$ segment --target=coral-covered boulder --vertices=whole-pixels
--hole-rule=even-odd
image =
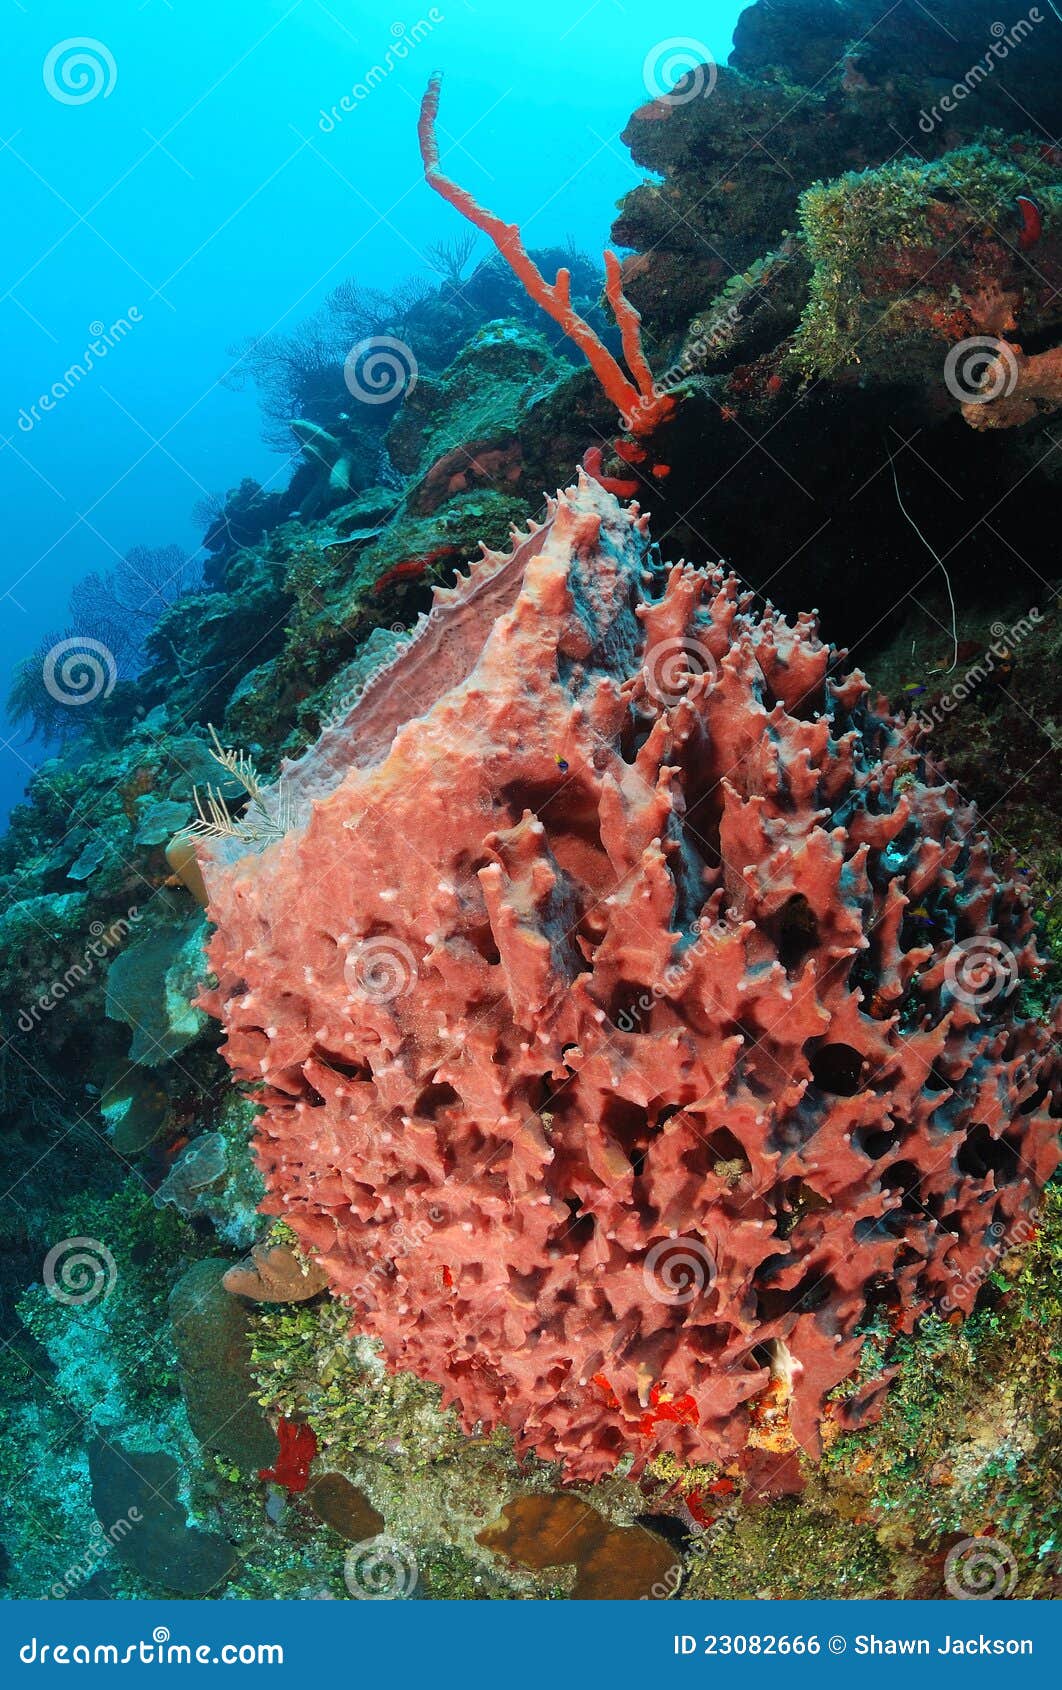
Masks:
[[[246,1310],[223,1286],[224,1261],[205,1259],[194,1263],[173,1286],[169,1300],[169,1311],[182,1394],[192,1430],[202,1445],[251,1472],[278,1459],[278,1439],[255,1400],[258,1394],[250,1370],[251,1343]]]
[[[239,1570],[239,1559],[227,1539],[189,1523],[180,1495],[181,1474],[175,1459],[165,1452],[140,1450],[95,1438],[88,1446],[92,1504],[101,1529],[107,1533],[116,1558],[150,1584],[185,1597],[203,1597],[215,1591]],[[122,1533],[116,1527],[123,1522],[127,1529]]]
[[[200,914],[179,923],[159,926],[114,958],[106,980],[106,1014],[110,1019],[126,1023],[131,1029],[130,1062],[149,1067],[158,1066],[184,1049],[200,1035],[206,1020],[192,1001],[203,970],[202,943],[205,929]]]
[[[992,868],[987,844],[953,788],[928,785],[911,729],[871,706],[863,677],[832,678],[836,657],[806,616],[790,626],[720,571],[658,564],[642,516],[584,478],[504,557],[485,555],[305,758],[286,769],[273,811],[281,834],[204,846],[216,984],[207,1004],[225,1022],[230,1066],[262,1091],[256,1150],[270,1197],[392,1363],[440,1382],[468,1426],[508,1424],[519,1443],[586,1479],[666,1451],[681,1461],[742,1460],[761,1474],[767,1449],[816,1453],[828,1394],[856,1370],[868,1321],[907,1331],[928,1307],[970,1308],[985,1272],[1057,1163],[1058,1074],[1048,1028],[1019,1014],[1021,984],[1039,970],[1025,894]]]

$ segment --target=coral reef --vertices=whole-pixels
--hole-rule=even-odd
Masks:
[[[946,787],[923,784],[913,734],[870,708],[862,676],[837,681],[811,623],[755,616],[733,578],[681,566],[651,574],[645,520],[584,478],[507,557],[483,559],[340,723],[282,777],[294,831],[261,850],[232,839],[202,847],[217,985],[203,1000],[226,1024],[225,1056],[240,1077],[262,1088],[257,1151],[269,1198],[393,1362],[440,1382],[469,1427],[506,1423],[518,1442],[587,1479],[664,1450],[690,1462],[742,1460],[758,1481],[797,1447],[816,1456],[827,1394],[858,1367],[863,1326],[884,1302],[901,1331],[946,1297],[971,1307],[970,1274],[994,1239],[1024,1217],[1057,1163],[1058,1071],[1047,1029],[1012,1013],[1010,992],[1040,969],[1025,892],[995,874],[973,816]],[[757,1436],[764,1395],[784,1399],[784,1434]],[[843,1410],[857,1423],[882,1380]]]
[[[857,365],[862,379],[910,390],[912,404],[920,397],[930,418],[968,396],[967,417],[988,401],[971,375],[957,370],[950,384],[942,379],[950,349],[978,335],[992,339],[1017,332],[1037,338],[1052,327],[1056,315],[1055,294],[1062,258],[1055,207],[1062,203],[1058,164],[1035,140],[1009,141],[995,135],[929,163],[909,158],[808,188],[798,204],[805,251],[812,267],[807,300],[794,336],[790,357],[809,374],[851,379]],[[1046,219],[1032,260],[1017,231],[1030,191],[1043,205]]]
[[[532,248],[437,169],[425,109],[428,179],[464,217],[468,238],[428,250],[431,275],[379,292],[348,279],[306,324],[253,336],[237,365],[256,384],[279,473],[202,500],[203,578],[174,548],[138,548],[71,595],[70,632],[108,646],[118,677],[74,663],[69,679],[103,690],[73,710],[45,686],[45,647],[16,672],[9,713],[50,742],[0,845],[0,1168],[4,1178],[0,1584],[29,1598],[348,1597],[343,1556],[382,1532],[416,1557],[418,1599],[641,1595],[719,1596],[942,1596],[948,1549],[986,1531],[1006,1539],[1021,1598],[1059,1596],[1062,1309],[1059,1185],[1034,1192],[1053,1160],[1051,1006],[1062,976],[1057,779],[1062,742],[1055,525],[1062,28],[998,25],[994,0],[900,0],[757,0],[740,17],[732,59],[645,103],[635,64],[627,142],[644,177],[621,202],[605,276],[573,247]],[[223,978],[251,1096],[234,1089],[199,992],[206,893],[190,832],[210,793],[231,830],[212,877],[247,893],[239,921],[277,901],[276,936]],[[345,360],[372,336],[402,338],[408,378],[380,404],[360,404]],[[60,1240],[97,1246],[84,1303],[56,1296],[44,1266]],[[644,499],[662,552],[710,564],[675,577],[599,487]],[[798,614],[813,605],[890,702],[873,704]],[[539,501],[582,461],[598,482],[552,516]],[[256,1112],[272,1200],[303,1232],[258,1213],[265,1186],[247,1145]],[[785,611],[763,613],[709,567],[721,557]],[[243,771],[289,837],[238,862],[264,813]],[[144,1537],[114,1532],[133,1505],[148,1518]],[[457,574],[481,542],[495,549],[465,583]]]
[[[192,1001],[203,967],[204,924],[197,915],[179,926],[165,926],[122,951],[112,962],[107,979],[106,1014],[115,1020],[125,1022],[132,1030],[130,1060],[152,1067],[183,1050],[202,1030],[204,1024]]]
[[[609,249],[604,254],[606,294],[615,314],[630,375],[626,374],[591,325],[572,308],[570,271],[560,267],[553,283],[548,284],[521,240],[519,229],[479,206],[472,196],[441,171],[436,130],[442,75],[434,73],[422,101],[418,131],[426,182],[466,218],[490,237],[531,298],[547,312],[586,357],[598,381],[633,434],[652,434],[673,408],[671,396],[658,392],[641,346],[640,318],[623,293],[621,263]]]
[[[721,288],[794,228],[798,195],[811,183],[880,167],[899,154],[912,164],[935,159],[991,127],[1055,135],[1062,120],[1055,75],[1060,46],[1050,29],[1038,33],[1026,20],[1000,49],[992,0],[959,0],[933,19],[907,0],[879,16],[870,0],[757,0],[741,13],[729,64],[711,68],[710,98],[696,97],[707,85],[708,67],[693,71],[679,98],[659,97],[636,109],[622,138],[649,177],[624,196],[613,239],[650,259],[628,265],[627,289],[653,333],[679,335]],[[940,101],[973,66],[982,67],[976,82],[943,108]]]
[[[111,1533],[116,1555],[150,1583],[185,1596],[202,1596],[225,1584],[239,1566],[230,1545],[219,1536],[188,1524],[178,1497],[179,1469],[174,1459],[162,1453],[136,1450],[99,1440],[89,1446],[89,1459],[93,1504],[99,1524]],[[114,1523],[124,1519],[132,1525],[127,1534],[114,1534]]]
[[[743,12],[730,64],[695,69],[674,99],[665,95],[638,108],[623,137],[651,176],[624,197],[612,238],[636,251],[624,261],[624,290],[639,310],[657,382],[677,403],[667,442],[668,480],[654,487],[644,465],[605,457],[605,477],[634,482],[653,508],[655,534],[672,554],[740,559],[741,574],[791,612],[828,603],[831,631],[870,671],[876,647],[896,634],[908,593],[917,591],[930,553],[911,545],[890,474],[877,473],[890,448],[899,454],[902,491],[930,545],[945,555],[961,534],[966,603],[1034,593],[1055,568],[1033,536],[1050,532],[1057,461],[1050,437],[1052,354],[1057,345],[1059,150],[1049,139],[1057,122],[1062,35],[1053,18],[996,31],[990,4],[948,5],[942,22],[904,2],[869,28],[862,0],[787,0],[783,6],[755,4]],[[746,543],[750,498],[757,510],[756,545]],[[1028,404],[1014,389],[1019,375],[1030,383]]]
[[[420,379],[388,434],[388,450],[395,467],[415,478],[409,508],[418,515],[430,513],[449,497],[481,486],[533,496],[530,477],[537,465],[525,465],[521,441],[536,430],[529,417],[570,372],[570,368],[551,355],[544,340],[512,320],[489,323],[475,335],[440,377]]]
[[[208,1258],[193,1264],[175,1285],[169,1298],[169,1312],[185,1405],[191,1429],[202,1445],[246,1469],[270,1464],[277,1456],[277,1439],[255,1401],[250,1365],[250,1344],[245,1313],[221,1286],[227,1264]]]

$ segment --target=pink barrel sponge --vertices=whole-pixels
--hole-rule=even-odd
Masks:
[[[1058,1161],[1059,1074],[1049,1028],[1018,1013],[1022,984],[1039,970],[1025,893],[994,870],[973,813],[949,786],[929,784],[910,728],[871,705],[859,673],[840,679],[809,615],[790,625],[719,570],[660,566],[639,512],[583,477],[506,556],[485,554],[309,754],[285,770],[274,812],[288,830],[271,844],[229,840],[203,849],[217,986],[209,995],[234,1073],[261,1088],[256,1147],[272,1213],[283,1215],[392,1364],[438,1382],[468,1428],[507,1425],[519,1444],[586,1480],[667,1450],[681,1462],[751,1462],[768,1399],[784,1417],[783,1446],[817,1454],[828,1393],[856,1374],[868,1322],[908,1331],[927,1308],[965,1308]],[[827,1411],[855,1418],[871,1399],[865,1379]]]

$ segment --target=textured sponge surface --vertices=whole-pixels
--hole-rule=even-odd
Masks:
[[[810,616],[790,625],[721,572],[656,562],[644,517],[586,478],[550,505],[546,523],[447,593],[348,722],[330,731],[317,779],[312,751],[295,767],[310,802],[283,840],[233,861],[204,859],[216,984],[205,1003],[226,1025],[225,1055],[239,1078],[261,1087],[256,1149],[270,1197],[392,1363],[439,1382],[468,1426],[507,1424],[519,1443],[586,1480],[668,1450],[681,1462],[757,1461],[764,1446],[818,1453],[823,1417],[867,1413],[875,1382],[833,1390],[856,1373],[869,1321],[907,1331],[926,1308],[970,1308],[988,1262],[1058,1163],[1059,1076],[1048,1027],[1018,1014],[1021,984],[1039,969],[1025,893],[995,869],[971,808],[927,777],[911,729],[872,705],[860,674],[841,677]],[[424,654],[445,651],[446,689],[425,693]]]

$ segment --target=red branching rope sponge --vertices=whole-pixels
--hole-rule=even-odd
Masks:
[[[674,397],[658,392],[642,348],[640,315],[623,293],[621,265],[616,253],[605,250],[606,293],[619,327],[624,356],[634,381],[630,380],[591,326],[572,308],[570,272],[561,267],[553,283],[548,283],[525,249],[518,225],[508,223],[479,205],[471,194],[441,171],[436,130],[442,75],[434,72],[423,97],[417,126],[426,182],[471,223],[489,236],[529,295],[558,324],[568,338],[584,353],[605,393],[616,406],[629,432],[649,436],[674,409]]]
[[[885,1380],[855,1382],[866,1332],[909,1331],[924,1310],[969,1310],[994,1261],[1023,1233],[1059,1157],[1060,1070],[1051,1028],[1019,1011],[1021,986],[1039,971],[1026,892],[992,867],[988,843],[952,787],[930,783],[912,727],[871,705],[863,677],[832,678],[835,657],[806,615],[790,625],[719,570],[653,567],[645,518],[584,477],[506,556],[488,556],[437,604],[399,655],[284,779],[286,835],[270,845],[225,839],[203,848],[217,985],[205,1001],[226,1026],[228,1063],[261,1091],[256,1147],[269,1196],[392,1364],[439,1382],[468,1427],[508,1425],[518,1442],[586,1480],[665,1451],[681,1462],[740,1462],[763,1486],[765,1461],[817,1453],[824,1415],[856,1423]]]

